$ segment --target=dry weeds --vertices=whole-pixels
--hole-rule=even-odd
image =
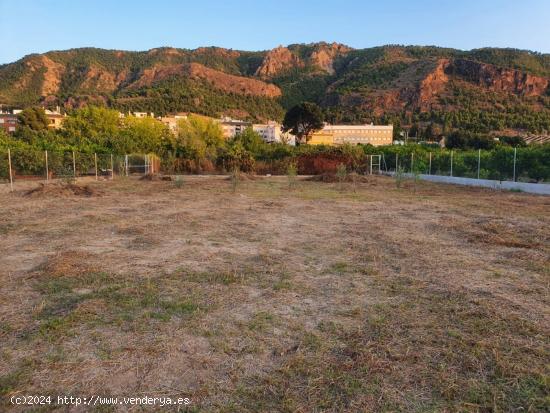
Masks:
[[[549,410],[550,338],[550,198],[420,182],[415,194],[407,185],[398,190],[391,179],[379,177],[368,183],[356,182],[353,192],[329,182],[299,181],[296,189],[290,192],[285,177],[257,179],[235,189],[223,178],[189,177],[178,191],[171,182],[127,180],[89,184],[91,189],[105,192],[102,197],[39,197],[2,194],[0,233],[0,410],[17,410],[6,402],[11,394],[182,395],[193,399],[192,411],[221,412],[493,411],[545,411]]]

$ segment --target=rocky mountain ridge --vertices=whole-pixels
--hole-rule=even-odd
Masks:
[[[315,101],[337,116],[335,120],[352,122],[391,116],[403,119],[413,117],[421,119],[424,113],[472,111],[476,108],[502,112],[502,116],[518,107],[536,117],[547,117],[550,110],[550,56],[532,52],[509,49],[482,49],[470,51],[416,46],[385,46],[366,49],[355,49],[341,44],[322,42],[308,45],[300,44],[278,47],[269,51],[252,52],[210,47],[194,49],[158,48],[143,52],[84,48],[30,55],[16,62],[0,66],[0,103],[5,106],[60,105],[70,108],[92,103],[98,103],[134,110],[147,109],[159,113],[177,110],[193,110],[210,115],[217,115],[237,110],[254,119],[282,116],[285,108],[304,100]]]

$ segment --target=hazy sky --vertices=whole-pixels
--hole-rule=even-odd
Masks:
[[[389,44],[407,44],[432,45],[469,49],[489,46],[523,48],[550,54],[550,0],[418,0],[337,1],[287,0],[266,1],[256,0],[195,0],[191,1],[135,0],[0,0],[0,63],[7,63],[18,59],[29,53],[89,46],[113,49],[144,50],[161,46],[192,48],[203,46],[216,46],[246,50],[264,50],[282,44],[336,41],[358,48]]]

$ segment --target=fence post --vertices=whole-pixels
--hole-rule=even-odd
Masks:
[[[411,174],[414,174],[414,152],[411,152]]]
[[[73,174],[75,180],[76,178],[76,164],[75,155],[75,151],[72,151],[73,163]]]
[[[111,166],[111,177],[113,181],[114,179],[114,169],[113,154],[110,154]]]
[[[515,147],[514,149],[514,153],[513,170],[513,180],[515,183],[516,179],[516,163],[517,151],[517,147]]]
[[[429,152],[429,175],[431,175],[432,165],[432,154],[433,153]]]
[[[396,158],[395,169],[396,173],[398,169],[398,153],[396,153]]]
[[[453,174],[453,152],[451,149],[451,155],[450,170],[450,175],[452,178]]]
[[[480,179],[480,161],[481,149],[479,149],[478,152],[478,157],[477,174],[477,179]]]
[[[94,153],[94,157],[95,171],[95,179],[97,182],[98,178],[98,172],[97,159],[97,155],[98,154]]]
[[[46,182],[50,181],[49,180],[49,176],[48,161],[48,152],[49,151],[45,150],[45,159],[46,175]]]
[[[10,186],[10,190],[13,191],[13,177],[12,170],[11,155],[11,151],[8,147],[8,162],[9,170]]]
[[[370,170],[369,168],[370,173],[368,174],[372,175],[373,159],[373,155],[369,155],[370,161]]]
[[[129,176],[128,173],[129,168],[128,163],[128,155],[125,155],[125,175],[128,177]]]

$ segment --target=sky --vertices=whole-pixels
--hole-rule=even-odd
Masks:
[[[196,0],[192,1],[136,0],[0,0],[0,64],[16,61],[27,54],[81,47],[92,47],[129,50],[145,50],[162,46],[193,48],[204,46],[216,46],[241,50],[265,50],[281,45],[322,41],[343,43],[356,48],[362,48],[390,44],[436,45],[466,50],[483,47],[510,47],[550,53],[550,0],[384,0],[340,0],[336,1],[288,0],[265,1],[259,0]]]

